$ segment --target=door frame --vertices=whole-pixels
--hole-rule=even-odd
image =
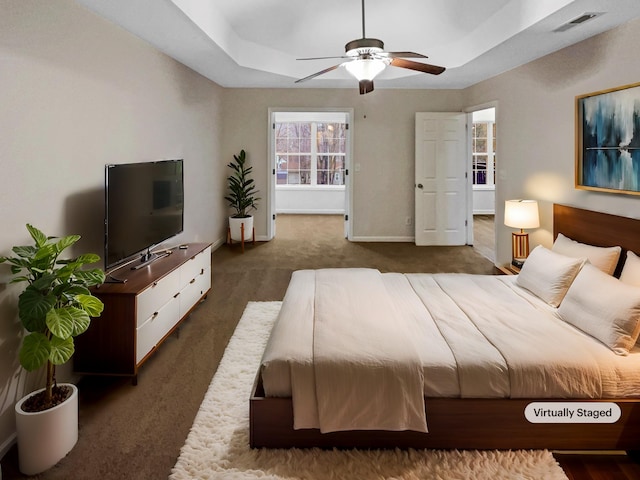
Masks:
[[[348,126],[346,139],[345,180],[345,189],[344,234],[345,238],[351,240],[353,219],[352,216],[353,209],[351,192],[353,185],[351,165],[353,154],[353,149],[354,109],[341,107],[332,108],[322,107],[268,107],[267,135],[268,142],[267,169],[268,180],[267,203],[267,210],[268,214],[267,229],[267,240],[272,240],[276,234],[275,228],[276,208],[276,170],[275,147],[273,140],[273,126],[275,114],[281,112],[336,112],[345,113]]]
[[[468,188],[469,188],[467,206],[468,225],[470,226],[467,230],[468,239],[467,244],[472,246],[474,241],[473,234],[474,227],[473,214],[473,179],[471,178]],[[495,112],[495,122],[497,127],[498,123],[498,101],[496,100],[464,108],[466,109],[462,110],[467,113],[467,124],[472,126],[473,116],[473,112],[486,109],[493,108]],[[468,150],[468,172],[473,173],[472,129],[469,127],[467,132]],[[494,250],[497,250],[497,240],[498,222],[495,221],[498,217],[498,202],[495,201],[494,226]],[[494,196],[497,201],[498,196],[498,187],[499,183],[497,180],[494,184]],[[496,139],[496,152],[499,152],[499,135]],[[499,160],[496,155],[496,170],[497,169]],[[496,177],[499,179],[498,171],[495,171]]]

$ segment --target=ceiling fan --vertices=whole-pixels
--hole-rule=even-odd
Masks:
[[[336,58],[350,59],[298,80],[294,83],[303,82],[334,70],[342,66],[359,81],[360,94],[365,94],[374,90],[373,79],[389,65],[431,74],[438,75],[445,71],[444,67],[409,60],[405,58],[429,58],[424,55],[412,52],[384,52],[384,44],[381,40],[373,38],[366,38],[365,31],[365,9],[364,0],[362,0],[362,38],[348,42],[345,46],[346,56],[303,58],[297,60],[312,60]]]

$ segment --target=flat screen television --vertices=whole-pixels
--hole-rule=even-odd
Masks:
[[[140,255],[141,262],[148,262],[154,258],[151,248],[182,232],[184,225],[184,192],[183,159],[136,163],[105,165],[105,270],[113,269],[129,260],[135,260],[135,255]]]

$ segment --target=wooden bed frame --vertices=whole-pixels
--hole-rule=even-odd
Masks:
[[[306,448],[310,447],[331,448],[393,448],[492,449],[623,450],[632,451],[640,450],[640,399],[488,399],[424,398],[429,432],[352,431],[321,434],[318,429],[293,430],[293,410],[291,398],[279,398],[265,397],[259,372],[250,397],[250,445],[254,448]],[[612,215],[559,205],[553,205],[554,238],[560,233],[580,242],[600,246],[620,245],[624,249],[615,275],[619,275],[628,249],[640,253],[640,220]],[[525,406],[533,402],[615,402],[621,409],[621,418],[613,424],[598,423],[534,424],[527,421],[524,415]]]

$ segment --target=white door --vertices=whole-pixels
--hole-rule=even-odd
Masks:
[[[466,244],[467,196],[468,186],[466,177],[468,160],[467,155],[466,122],[467,114],[458,112],[451,113],[416,113],[415,202],[415,245],[462,245]]]

